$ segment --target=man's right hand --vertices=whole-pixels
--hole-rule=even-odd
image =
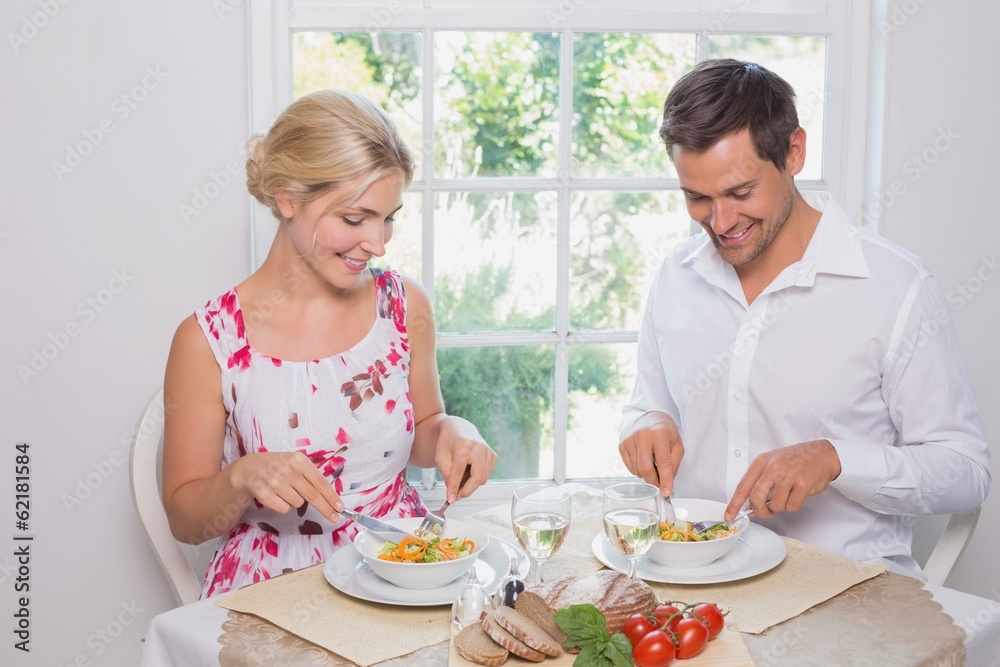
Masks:
[[[619,445],[619,452],[628,470],[645,481],[658,487],[665,497],[673,492],[673,481],[679,467],[684,451],[682,440],[675,422],[669,415],[659,412],[648,412],[638,419],[632,428],[632,432]]]

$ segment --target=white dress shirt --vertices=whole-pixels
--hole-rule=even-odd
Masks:
[[[673,494],[728,501],[755,456],[770,450],[812,440],[829,439],[840,457],[842,472],[822,494],[808,498],[800,510],[756,521],[778,533],[857,560],[886,562],[892,569],[915,577],[922,574],[911,556],[913,515],[971,512],[985,501],[990,481],[990,457],[981,421],[961,359],[951,317],[941,290],[921,260],[874,233],[858,227],[827,193],[802,193],[809,204],[823,215],[802,259],[784,269],[749,306],[735,270],[721,258],[705,232],[683,242],[666,258],[650,291],[639,336],[637,377],[631,401],[623,408],[622,435],[647,411],[663,411],[675,419],[686,447]]]

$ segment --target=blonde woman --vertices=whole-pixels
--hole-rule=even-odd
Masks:
[[[435,328],[429,299],[419,284],[396,273],[367,266],[371,258],[383,256],[413,170],[413,157],[385,112],[368,100],[348,92],[327,90],[308,95],[289,105],[266,134],[248,141],[247,186],[252,195],[271,210],[280,223],[271,248],[260,268],[234,288],[203,306],[180,324],[173,341],[165,375],[166,415],[163,472],[163,498],[173,533],[181,542],[196,543],[223,536],[206,574],[204,597],[320,562],[355,536],[357,527],[337,513],[346,507],[379,517],[422,516],[427,510],[405,477],[407,463],[440,469],[450,499],[467,496],[488,479],[498,458],[471,423],[445,413],[435,358]],[[459,488],[466,466],[471,466],[471,479]]]

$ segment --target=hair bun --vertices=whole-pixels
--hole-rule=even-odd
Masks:
[[[263,135],[250,136],[246,143],[246,152],[247,158],[246,162],[247,188],[250,194],[262,204],[271,208],[271,204],[262,186],[261,164],[264,158]]]

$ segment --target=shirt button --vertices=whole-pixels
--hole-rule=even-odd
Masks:
[[[738,391],[737,390],[732,396],[735,401],[740,401],[742,397],[742,393]]]
[[[735,458],[739,458],[742,456],[742,452],[740,449],[736,449],[734,452],[734,456]]]
[[[743,344],[745,345],[749,345],[751,341],[751,337],[749,336],[745,336],[742,340]]]

